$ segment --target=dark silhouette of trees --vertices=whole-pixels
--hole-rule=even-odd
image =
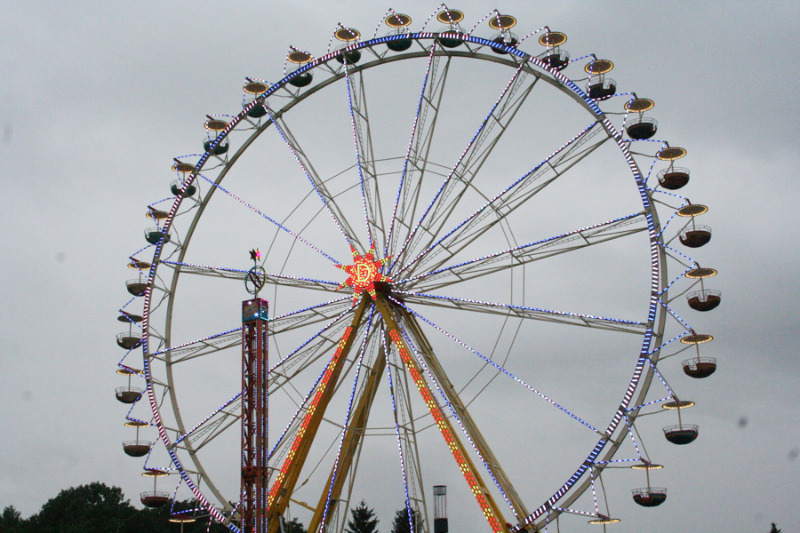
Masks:
[[[351,518],[348,522],[345,531],[348,533],[377,533],[377,525],[379,521],[375,516],[374,509],[368,507],[363,499],[356,508],[351,509]]]
[[[415,533],[417,529],[417,515],[415,510],[411,509],[411,516],[409,520],[409,513],[407,508],[402,509],[397,511],[394,518],[392,530],[392,533]]]
[[[286,533],[307,533],[307,531],[302,523],[301,523],[296,517],[285,523],[286,529]]]
[[[21,514],[12,506],[7,506],[0,516],[0,532],[7,533],[16,533],[21,530],[19,528],[22,523]]]
[[[41,533],[129,533],[134,533],[138,529],[131,526],[137,511],[125,498],[119,487],[109,487],[101,483],[95,482],[63,490],[55,497],[47,501],[42,507],[39,513],[27,520],[25,525]]]
[[[57,496],[47,501],[38,513],[25,520],[13,505],[6,506],[0,514],[0,533],[176,533],[181,530],[185,533],[223,533],[228,531],[227,527],[215,522],[209,525],[209,518],[205,513],[194,522],[180,525],[168,522],[172,511],[192,510],[196,507],[191,501],[177,501],[158,509],[138,509],[132,506],[118,487],[109,487],[102,483],[94,482],[89,484],[62,490]],[[346,533],[378,533],[376,513],[362,500],[358,506],[351,510],[351,518],[347,524]],[[391,533],[415,533],[417,528],[417,513],[412,509],[410,521],[407,508],[396,511]],[[285,523],[287,533],[308,533],[296,517]],[[769,533],[782,533],[773,522]]]
[[[22,519],[20,513],[12,506],[6,507],[0,516],[0,533],[176,533],[181,530],[181,526],[169,522],[171,511],[191,509],[195,507],[192,502],[178,501],[158,509],[138,509],[132,506],[118,487],[109,487],[103,483],[95,482],[89,484],[62,490],[57,496],[47,501],[38,512],[27,519]],[[221,533],[229,531],[226,527],[217,523],[208,524],[208,515],[198,518],[196,522],[183,524],[183,533]],[[297,523],[301,529],[290,529],[288,533],[306,533],[301,524]]]

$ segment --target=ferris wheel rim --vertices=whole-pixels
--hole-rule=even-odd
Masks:
[[[564,75],[548,66],[536,58],[509,46],[509,53],[515,55],[560,80],[569,91],[563,90],[564,94],[577,95],[576,101],[581,101],[584,106],[600,119],[603,127],[616,142],[621,151],[627,156],[630,165],[632,161],[627,145],[623,141],[621,136],[610,122],[594,100],[590,98],[576,85]],[[157,267],[161,261],[160,256],[164,242],[156,245],[151,269],[148,278],[148,290],[145,296],[145,321],[143,325],[143,350],[145,354],[145,373],[148,384],[148,395],[151,399],[151,406],[155,413],[159,408],[154,398],[151,383],[150,365],[148,359],[149,318],[150,294]],[[645,203],[645,216],[648,220],[650,235],[651,254],[654,250],[662,253],[657,244],[657,239],[653,237],[659,227],[656,210],[646,204],[650,201],[645,191],[646,186],[640,172],[634,163],[635,168],[631,169]],[[319,67],[336,58],[339,52],[332,52],[313,61],[307,66],[287,76],[272,86],[268,91],[270,95],[282,88],[294,77],[307,70]],[[658,297],[664,288],[665,282],[661,266],[662,260],[658,259],[653,262],[655,273],[650,278],[657,278],[657,282],[651,279],[651,285],[656,285],[651,291],[650,309],[652,315],[653,309],[657,307]],[[217,142],[222,142],[238,123],[246,119],[247,111],[258,103],[254,102],[251,106],[244,108],[220,135]],[[497,62],[509,62],[487,55],[483,57],[476,53],[462,53],[450,51],[444,51],[441,55],[468,57],[491,60]],[[427,32],[417,32],[395,38],[403,38],[411,37],[414,41],[435,40],[439,34]],[[261,126],[237,152],[235,158],[244,153],[260,134],[268,128],[271,122]],[[189,183],[196,178],[212,155],[213,147],[204,153],[191,176]],[[376,38],[353,45],[347,48],[360,49],[370,48],[386,42],[390,38]],[[496,47],[498,43],[469,35],[461,35],[464,41],[478,45]],[[405,55],[401,53],[387,60],[377,59],[369,68],[376,67],[391,61],[397,61],[414,57],[422,57],[422,53],[415,55]],[[170,212],[164,227],[166,233],[170,228],[173,220],[181,203],[184,199],[178,196]],[[299,97],[288,106],[281,108],[280,113],[286,112],[301,102],[313,92],[309,91],[300,93]],[[646,366],[645,358],[640,358],[635,373],[641,369],[650,379],[653,375]],[[643,353],[651,344],[650,337],[654,334],[661,335],[650,326],[650,331],[643,342]],[[225,172],[217,179],[221,182],[225,175],[234,165],[235,159],[231,164],[225,164]],[[342,79],[344,74],[330,78],[327,84],[331,84]],[[181,252],[183,255],[191,238],[190,233]],[[165,444],[171,442],[164,432],[161,437]],[[610,430],[614,431],[622,418],[620,417]],[[184,470],[176,458],[172,458],[180,470]],[[177,284],[179,271],[173,278],[173,284]],[[199,220],[202,213],[202,209],[193,220]],[[622,404],[630,405],[632,397]],[[367,65],[362,65],[358,70],[367,69]],[[204,201],[204,207],[210,199],[210,195]],[[602,442],[609,442],[601,438],[597,446]],[[605,449],[606,443],[596,453]],[[160,433],[162,424],[158,423]],[[325,86],[321,86],[316,90],[321,90]],[[663,321],[664,314],[659,314]],[[586,470],[583,465],[579,470]],[[186,427],[181,427],[184,432]],[[170,333],[166,333],[168,339]],[[170,387],[171,393],[174,387]]]

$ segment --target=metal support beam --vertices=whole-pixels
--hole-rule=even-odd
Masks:
[[[381,344],[378,355],[371,369],[359,398],[351,420],[345,429],[345,434],[342,444],[342,451],[338,464],[334,466],[324,487],[314,514],[308,528],[309,533],[324,531],[330,522],[340,498],[341,493],[362,442],[372,404],[375,398],[380,380],[386,366],[386,355]],[[328,511],[324,513],[327,505]]]
[[[277,533],[279,524],[279,517],[283,515],[289,503],[297,481],[319,427],[331,398],[349,352],[356,337],[356,332],[360,325],[369,300],[366,295],[357,306],[350,326],[346,328],[308,406],[304,417],[289,451],[268,495],[269,533]]]
[[[421,372],[404,338],[403,332],[395,316],[391,305],[380,292],[375,299],[375,304],[385,323],[390,337],[398,350],[402,361],[410,375],[441,432],[463,475],[486,519],[492,531],[496,533],[509,533],[509,529],[504,520],[501,512],[482,479],[479,472],[468,454],[467,450],[457,435],[451,423],[434,397],[433,393]]]
[[[402,317],[404,324],[408,324],[408,333],[418,347],[431,373],[436,379],[465,429],[485,462],[487,467],[507,498],[519,521],[529,514],[525,505],[506,474],[502,468],[498,459],[493,452],[452,384],[434,354],[433,349],[422,331],[416,318],[405,309],[399,307],[398,312]]]

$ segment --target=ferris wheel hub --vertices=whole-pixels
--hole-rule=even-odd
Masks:
[[[385,284],[393,281],[381,272],[381,268],[392,256],[388,256],[381,259],[375,259],[375,243],[373,243],[367,253],[362,255],[351,245],[351,250],[353,263],[349,265],[337,265],[337,267],[347,272],[349,276],[346,280],[339,285],[338,289],[349,286],[353,288],[353,305],[357,303],[362,293],[367,292],[373,299],[377,299],[376,284]]]

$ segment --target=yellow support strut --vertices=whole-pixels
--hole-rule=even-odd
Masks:
[[[353,461],[361,444],[372,404],[382,375],[386,367],[386,355],[382,344],[368,378],[346,431],[342,445],[342,451],[338,465],[334,465],[321,495],[308,529],[310,533],[323,531],[329,524],[339,500],[345,482],[353,465]],[[325,508],[329,499],[329,493],[331,502],[326,514]]]
[[[279,520],[288,506],[298,478],[331,398],[349,352],[355,339],[357,331],[364,314],[369,299],[365,297],[358,303],[351,325],[345,329],[338,343],[337,348],[327,367],[312,399],[290,449],[268,495],[269,533],[277,533],[279,526]]]
[[[401,359],[427,406],[434,420],[439,428],[465,479],[485,517],[492,531],[496,533],[509,533],[509,530],[496,503],[487,489],[461,441],[455,432],[450,422],[435,399],[431,390],[419,369],[404,339],[399,326],[389,305],[381,294],[377,294],[375,298],[375,304],[387,327],[389,336],[399,352]]]

